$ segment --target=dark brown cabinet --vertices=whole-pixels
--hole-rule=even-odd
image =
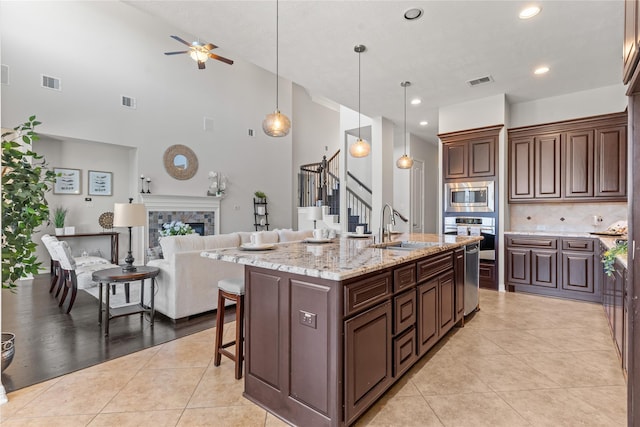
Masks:
[[[603,284],[603,296],[602,301],[604,310],[618,354],[621,360],[621,366],[626,372],[629,354],[628,319],[628,310],[627,289],[628,285],[627,270],[621,262],[616,260],[613,273],[609,276],[600,267],[600,274]],[[605,252],[607,248],[603,246],[601,252]]]
[[[568,238],[540,236],[527,236],[512,234],[505,237],[506,273],[505,277],[508,290],[530,292],[540,294],[599,302],[602,298],[602,294],[599,277],[596,273],[597,246],[594,239],[586,238]]]
[[[418,308],[418,354],[420,358],[423,355],[437,342],[439,337],[438,320],[438,279],[436,278],[418,286],[417,290]]]
[[[570,201],[572,202],[601,200],[614,201],[626,201],[626,112],[514,129],[509,129],[509,203],[526,203]]]
[[[639,59],[640,41],[640,16],[639,18],[640,9],[638,0],[625,0],[624,42],[623,49],[623,83],[626,84],[631,80]]]
[[[454,251],[454,269],[455,291],[455,316],[454,323],[464,319],[464,306],[465,264],[465,253],[464,249],[459,249]]]
[[[438,135],[443,143],[443,176],[445,180],[452,180],[495,176],[496,149],[499,133],[502,125]]]

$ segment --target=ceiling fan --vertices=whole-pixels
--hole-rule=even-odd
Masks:
[[[190,57],[198,63],[198,69],[205,69],[205,61],[209,58],[216,59],[230,65],[234,64],[232,60],[219,56],[210,52],[210,51],[218,47],[210,43],[204,44],[200,41],[196,41],[189,43],[177,36],[171,35],[170,37],[189,47],[190,50],[170,52],[165,52],[165,55],[172,55],[189,53]]]

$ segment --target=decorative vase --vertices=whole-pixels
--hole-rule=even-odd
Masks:
[[[64,228],[60,228],[56,227],[55,230],[55,235],[60,236],[65,234],[65,230]]]
[[[2,347],[1,358],[1,371],[3,372],[11,363],[13,359],[15,352],[15,334],[11,333],[1,333],[1,343]]]

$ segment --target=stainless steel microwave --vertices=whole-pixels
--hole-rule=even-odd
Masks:
[[[445,201],[445,212],[494,212],[494,181],[475,181],[473,182],[463,182],[445,183],[445,189],[444,193]]]

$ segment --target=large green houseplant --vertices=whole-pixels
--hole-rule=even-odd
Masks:
[[[17,280],[39,272],[40,264],[35,256],[36,244],[32,240],[32,235],[36,228],[49,219],[49,209],[45,196],[55,181],[55,173],[47,168],[44,158],[33,151],[32,143],[40,139],[34,129],[40,122],[36,121],[36,116],[30,116],[28,121],[16,127],[11,131],[2,133],[2,287],[12,289],[16,287]]]

